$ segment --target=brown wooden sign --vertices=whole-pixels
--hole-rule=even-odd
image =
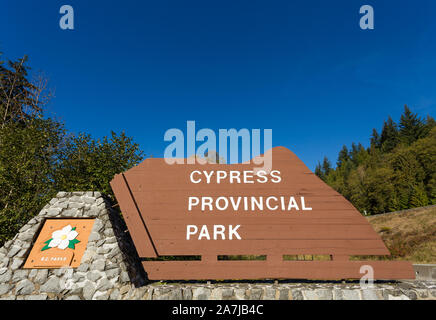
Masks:
[[[375,279],[403,279],[414,278],[412,264],[402,261],[349,261],[349,255],[390,255],[381,239],[364,217],[342,196],[313,174],[296,155],[286,148],[280,147],[271,149],[273,165],[269,172],[253,170],[255,164],[167,164],[164,159],[150,158],[126,172],[115,176],[111,184],[140,257],[158,259],[142,261],[150,279],[281,279],[285,278],[328,279],[362,278],[361,267],[367,265],[373,268]],[[161,256],[201,256],[200,261],[158,261]],[[286,258],[295,256],[324,256],[333,257],[324,261],[291,261]],[[220,260],[235,255],[250,256],[267,256],[264,260],[248,261]]]
[[[36,240],[24,265],[24,268],[55,268],[70,267],[75,268],[79,266],[83,255],[94,223],[94,219],[47,219],[44,224]]]

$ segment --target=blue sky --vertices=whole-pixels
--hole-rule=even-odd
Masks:
[[[390,115],[397,121],[405,103],[422,116],[436,115],[436,2],[432,0],[407,1],[367,0],[230,1],[226,0],[94,1],[25,1],[5,0],[0,5],[0,49],[7,58],[17,58],[27,53],[34,72],[41,70],[47,75],[56,93],[47,113],[62,120],[70,131],[90,133],[97,138],[122,129],[137,141],[146,154],[161,157],[167,144],[162,138],[168,128],[186,128],[186,121],[195,119],[197,128],[211,128],[217,132],[219,128],[273,129],[273,145],[289,147],[313,170],[317,162],[327,155],[334,163],[341,147],[354,141],[368,143],[372,128],[380,129],[384,120]],[[359,25],[359,7],[365,4],[373,5],[375,12],[375,30],[360,30]],[[60,30],[59,25],[59,8],[64,4],[72,5],[75,11],[75,30]]]

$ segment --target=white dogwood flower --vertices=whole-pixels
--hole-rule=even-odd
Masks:
[[[66,249],[69,245],[70,241],[76,238],[78,234],[79,233],[73,229],[70,224],[60,230],[54,231],[52,234],[52,239],[48,245],[48,247],[52,248],[56,247],[60,249]]]

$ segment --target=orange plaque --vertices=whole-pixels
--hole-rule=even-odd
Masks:
[[[47,219],[44,224],[25,263],[24,268],[56,268],[69,267],[76,268],[80,265],[81,259],[83,255],[94,223],[94,219]]]

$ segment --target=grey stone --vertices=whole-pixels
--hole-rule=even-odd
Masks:
[[[65,274],[66,274],[68,269],[66,268],[58,268],[60,269],[56,269],[52,270],[52,273],[57,276],[59,277],[64,275]]]
[[[67,192],[58,192],[56,196],[56,198],[64,198],[69,196],[69,193]]]
[[[105,291],[112,288],[114,285],[113,283],[106,278],[103,278],[99,280],[97,284],[96,290],[101,291]]]
[[[91,204],[95,203],[96,199],[94,197],[84,196],[86,197],[82,197],[82,201],[87,204]]]
[[[26,279],[17,283],[16,286],[15,294],[17,295],[21,294],[22,295],[28,295],[32,293],[35,289],[35,288],[34,284],[30,281]]]
[[[57,216],[61,213],[61,209],[59,208],[51,208],[47,210],[47,215],[51,217]]]
[[[260,300],[262,297],[263,290],[259,288],[254,288],[250,290],[250,300]]]
[[[127,272],[123,271],[124,272],[121,272],[120,278],[120,282],[123,283],[129,282],[130,280],[130,278]]]
[[[315,290],[318,297],[318,300],[332,300],[333,298],[333,294],[332,290],[328,289],[317,289]]]
[[[83,297],[87,300],[91,300],[96,290],[96,289],[93,283],[89,281],[86,281],[85,285],[83,289]]]
[[[106,264],[105,260],[101,259],[97,259],[99,260],[94,261],[91,265],[90,269],[93,270],[103,271],[105,268],[105,264]]]
[[[106,270],[110,270],[120,268],[121,264],[115,263],[107,263],[105,269]]]
[[[86,279],[85,278],[86,273],[84,272],[77,272],[73,274],[73,277],[72,277],[75,282],[81,282]]]
[[[289,289],[280,289],[279,292],[279,300],[289,300]]]
[[[99,292],[97,291],[92,298],[92,300],[108,300],[109,298],[109,296],[107,292]]]
[[[95,282],[102,277],[102,274],[100,272],[96,271],[91,271],[87,273],[86,278],[90,280],[91,281]]]
[[[245,300],[247,299],[246,294],[246,290],[241,288],[237,288],[234,290],[235,294],[235,298],[238,300]]]
[[[116,268],[112,269],[105,271],[106,274],[109,279],[113,278],[119,275],[120,274],[120,270],[119,268]]]
[[[9,261],[10,259],[6,257],[4,258],[2,258],[4,259],[0,261],[0,267],[8,267],[9,263]]]
[[[406,296],[411,300],[417,300],[418,298],[418,297],[417,293],[413,290],[405,290],[403,291]]]
[[[79,296],[75,295],[70,295],[72,296],[68,296],[64,299],[67,300],[81,300]]]
[[[72,203],[79,203],[83,202],[81,193],[80,195],[78,194],[79,195],[74,195],[71,197],[70,197],[69,201]]]
[[[9,284],[0,284],[0,295],[6,294],[7,293],[11,290],[12,286]]]
[[[12,240],[10,240],[4,243],[4,248],[9,249],[12,243]]]
[[[100,220],[102,219],[95,219],[94,224],[92,230],[92,231],[97,232],[99,232],[103,227],[104,226],[102,221]]]
[[[195,288],[193,291],[193,300],[205,300],[209,299],[209,298],[211,294],[211,289],[201,287],[199,288]]]
[[[11,270],[10,270],[6,268],[1,269],[6,271],[1,274],[0,275],[0,283],[10,282],[8,281],[10,281],[12,277],[12,273]]]
[[[182,300],[183,296],[182,290],[179,288],[175,289],[173,289],[169,294],[169,299],[172,300]]]
[[[23,249],[15,256],[18,257],[23,258],[27,251],[27,249]]]
[[[13,275],[12,280],[12,282],[16,282],[27,278],[28,274],[28,270],[16,270]]]
[[[23,263],[23,259],[19,258],[15,258],[12,260],[11,269],[13,270],[17,270]]]
[[[362,292],[362,299],[365,300],[380,300],[380,298],[377,294],[376,290],[372,289],[363,289]]]
[[[113,229],[105,229],[107,230],[103,230],[105,231],[103,232],[105,236],[110,237],[114,236],[114,232]]]
[[[222,299],[224,300],[231,299],[233,296],[233,292],[235,291],[231,288],[223,288],[222,291]]]
[[[192,300],[193,295],[192,294],[192,290],[189,288],[183,288],[182,291],[182,299],[185,300]]]
[[[75,208],[70,208],[72,209],[65,210],[62,215],[66,217],[76,217],[80,215],[81,211],[79,209]]]
[[[295,289],[293,289],[291,290],[292,300],[304,300],[303,294],[302,294],[301,290]]]
[[[56,205],[57,208],[63,209],[67,209],[69,205],[69,203],[65,201],[66,202],[58,202]]]
[[[401,296],[402,294],[401,290],[397,289],[387,289],[383,291],[383,296],[385,300],[394,300],[389,298],[390,296],[394,297]]]
[[[341,292],[342,299],[339,300],[360,300],[359,290],[353,290],[343,289],[345,290],[340,290]]]
[[[95,232],[91,232],[90,237],[89,235],[88,241],[96,241],[101,239],[101,237],[99,233]]]
[[[303,295],[305,298],[305,300],[318,300],[318,296],[315,290],[302,290]]]
[[[275,300],[276,296],[276,289],[274,288],[269,287],[265,289],[265,291],[263,299],[266,300]]]
[[[130,289],[131,288],[130,285],[125,285],[121,287],[120,290],[120,294],[122,295],[128,292]]]
[[[38,269],[31,269],[28,276],[30,280],[31,279],[32,279],[37,275]]]
[[[38,284],[43,284],[47,281],[48,273],[48,269],[39,269],[35,277],[34,282]]]
[[[80,209],[84,208],[85,204],[84,203],[76,202],[71,202],[68,204],[68,208],[71,209]]]
[[[7,257],[11,258],[15,256],[22,248],[18,246],[14,245],[9,249],[8,255],[7,253]]]
[[[34,235],[33,233],[29,232],[22,232],[24,233],[19,233],[18,239],[22,240],[23,241],[28,241],[33,239]]]
[[[110,237],[107,237],[105,243],[108,244],[116,243],[117,241],[116,237],[114,236]],[[118,246],[115,246],[113,249],[112,253],[115,251],[113,250],[117,250],[117,253],[121,251],[119,250]]]
[[[47,282],[43,284],[40,288],[41,293],[42,292],[53,293],[60,293],[63,289],[60,285],[60,280],[59,278],[55,276],[51,276],[47,281]]]
[[[429,291],[425,289],[418,289],[417,291],[416,289],[419,298],[422,299],[427,299],[429,296]]]
[[[410,300],[409,297],[405,296],[407,295],[402,295],[398,296],[388,295],[388,300]]]
[[[25,297],[25,300],[47,300],[48,297],[47,294],[40,294],[38,295],[29,295]]]
[[[119,300],[121,298],[120,291],[118,289],[114,289],[111,293],[109,297],[110,300]]]
[[[25,224],[24,226],[20,228],[19,233],[23,233],[28,230],[31,226],[30,224]]]
[[[81,263],[79,267],[78,266],[77,271],[82,272],[86,272],[89,268],[89,264],[85,263]]]
[[[81,264],[85,264],[83,263],[90,264],[93,259],[96,253],[96,252],[92,250],[89,243],[87,249],[83,255],[82,257]]]

